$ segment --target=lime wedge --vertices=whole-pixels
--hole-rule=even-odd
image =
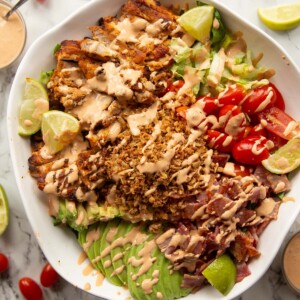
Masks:
[[[276,30],[287,30],[291,29],[300,24],[300,3],[292,3],[288,4],[266,8],[258,8],[258,15],[261,20],[265,25],[271,29]]]
[[[288,173],[297,168],[300,164],[300,139],[296,138],[291,140],[290,140],[283,146],[278,149],[274,154],[270,155],[267,159],[262,161],[263,166],[268,170],[273,173],[278,174],[284,174]]]
[[[60,151],[74,140],[80,130],[80,126],[79,122],[76,118],[71,115],[64,112],[55,110],[51,110],[43,114],[41,126],[43,140],[47,149],[49,154],[54,154]]]
[[[4,189],[1,184],[0,187],[0,235],[2,235],[7,227],[8,226],[9,216],[9,208],[7,199],[6,194]]]
[[[178,22],[190,35],[202,43],[206,43],[209,40],[214,16],[214,7],[209,5],[202,6],[196,7],[189,10],[179,17]]]
[[[49,110],[49,102],[47,93],[45,89],[37,80],[30,78],[26,78],[25,88],[23,96],[23,101],[20,108],[19,117],[19,124],[18,131],[19,135],[24,136],[29,136],[37,132],[41,127],[41,121],[43,113]]]
[[[236,276],[236,267],[234,263],[230,257],[226,253],[213,261],[202,273],[204,277],[208,280],[211,285],[215,287],[218,291],[224,295],[228,294],[235,284]]]

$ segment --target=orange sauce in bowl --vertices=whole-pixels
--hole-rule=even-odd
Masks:
[[[24,22],[18,13],[15,12],[6,20],[1,17],[5,15],[9,10],[11,8],[2,1],[0,3],[0,69],[1,69],[9,65],[18,58],[23,49],[25,43],[26,35],[26,31]]]
[[[300,232],[299,232],[293,236],[288,243],[285,249],[283,256],[283,271],[286,278],[286,279],[291,287],[298,293],[300,293]]]

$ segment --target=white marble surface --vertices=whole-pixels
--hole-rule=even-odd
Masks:
[[[18,279],[24,276],[29,276],[38,281],[41,268],[45,264],[45,259],[39,247],[28,222],[17,190],[10,159],[6,123],[6,111],[8,95],[18,65],[17,61],[13,66],[5,70],[0,71],[0,182],[6,190],[11,209],[9,226],[4,235],[0,237],[0,251],[9,256],[10,262],[10,270],[0,276],[0,300],[7,300],[22,299],[18,289]],[[73,11],[90,0],[45,0],[43,4],[35,0],[31,0],[21,8],[28,30],[27,42],[25,51],[37,37],[62,20]],[[265,31],[282,45],[300,67],[300,27],[286,32],[273,32],[261,24],[256,14],[257,7],[288,3],[292,0],[222,0],[222,2],[245,18]],[[242,300],[266,300],[270,299],[279,300],[295,300],[300,298],[293,293],[286,284],[281,273],[280,262],[284,243],[269,270],[254,286],[237,299]],[[97,299],[75,288],[61,279],[54,288],[43,290],[44,298],[53,300],[60,299],[88,299]],[[300,230],[300,215],[290,230],[289,237],[292,233]]]

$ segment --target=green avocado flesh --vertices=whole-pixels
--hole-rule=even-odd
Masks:
[[[146,224],[133,224],[119,219],[115,219],[108,222],[100,222],[80,231],[78,235],[78,240],[95,268],[101,272],[112,283],[119,286],[127,286],[133,298],[139,300],[150,300],[159,299],[170,300],[182,297],[188,295],[192,290],[180,288],[183,277],[180,272],[172,270],[170,262],[165,257],[156,244],[156,235],[148,232]]]

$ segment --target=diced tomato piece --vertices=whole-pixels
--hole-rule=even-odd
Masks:
[[[231,86],[223,92],[219,94],[219,95],[218,99],[220,104],[225,105],[231,104],[232,105],[237,105],[242,101],[245,96],[245,90],[243,86],[236,84],[238,85],[232,86]]]
[[[177,80],[167,87],[167,92],[175,92],[179,90],[184,84],[184,80]]]
[[[268,139],[269,140],[273,142],[274,146],[275,147],[271,150],[275,150],[278,149],[287,143],[287,140],[282,138],[279,136],[269,131],[266,131],[266,136]]]
[[[274,90],[276,94],[276,100],[274,104],[274,106],[282,110],[283,111],[285,111],[285,102],[283,97],[281,93],[276,86],[272,83],[270,83],[270,85]]]
[[[269,85],[265,85],[267,86],[260,87],[255,89],[251,91],[247,97],[247,99],[243,102],[242,107],[243,112],[248,114],[251,115],[256,114],[269,108],[273,106],[276,101],[277,98],[276,93],[273,87]]]
[[[277,107],[273,107],[271,108],[258,114],[261,123],[264,127],[266,129],[276,135],[286,140],[290,140],[291,139],[297,135],[300,134],[300,128],[299,123],[298,123],[290,116]]]
[[[242,176],[240,177],[248,176],[252,173],[252,169],[246,166],[231,162],[227,162],[225,165],[225,167],[223,169],[223,173],[229,176]]]
[[[241,139],[244,135],[245,130],[247,122],[245,115],[238,106],[234,105],[225,105],[220,109],[219,116],[219,123],[221,128],[223,128],[224,132],[229,135],[230,135],[236,139]]]
[[[177,115],[178,115],[183,118],[186,119],[186,112],[189,107],[187,106],[179,106],[181,107],[177,107],[176,110]]]
[[[201,96],[197,98],[198,101],[203,104],[203,108],[202,108],[205,113],[209,115],[210,114],[215,114],[219,108],[218,104],[218,100],[213,98],[209,96]]]
[[[210,147],[217,150],[221,152],[227,153],[231,153],[232,149],[236,142],[235,141],[232,137],[224,133],[214,130],[209,130],[207,131],[208,137],[208,143],[209,147]]]
[[[269,156],[269,151],[267,145],[267,141],[268,141],[265,137],[255,136],[250,136],[252,137],[247,137],[244,139],[236,143],[232,151],[233,158],[238,162],[242,164],[251,165],[258,165],[263,160],[268,158]]]

